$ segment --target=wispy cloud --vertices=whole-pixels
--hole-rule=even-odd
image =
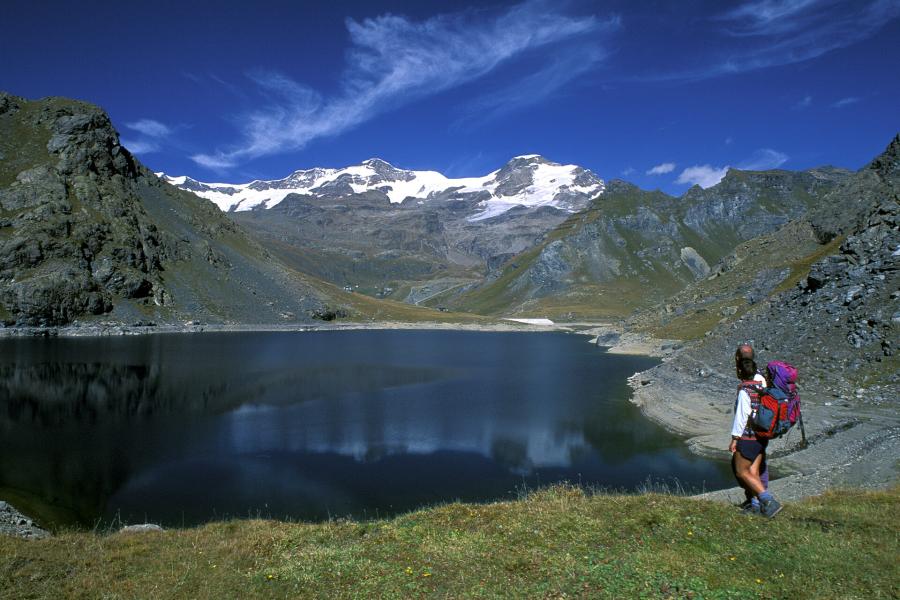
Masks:
[[[666,162],[655,166],[650,169],[645,173],[648,175],[660,175],[670,173],[675,170],[676,164],[671,162]]]
[[[700,80],[760,69],[791,64],[813,59],[833,50],[851,45],[874,35],[887,23],[900,16],[900,0],[861,0],[854,2],[838,0],[752,0],[712,17],[711,21],[719,29],[709,37],[715,48],[707,53],[714,60],[690,68],[646,76],[638,79],[657,81]]]
[[[622,175],[627,177],[632,175],[636,173],[637,172],[635,168],[631,167],[627,167],[622,171]]]
[[[169,136],[172,132],[170,128],[161,122],[151,119],[146,118],[130,123],[126,123],[125,126],[131,129],[149,137],[162,138]]]
[[[738,168],[746,170],[761,170],[774,169],[779,167],[789,160],[789,156],[776,150],[768,148],[763,148],[756,151],[746,160],[738,164]]]
[[[861,99],[858,97],[851,97],[853,96],[840,99],[832,104],[832,108],[840,109],[859,102]]]
[[[556,59],[537,71],[498,91],[485,94],[467,104],[463,109],[465,113],[453,126],[473,126],[497,118],[500,114],[504,114],[542,103],[559,92],[563,88],[593,69],[607,57],[607,53],[598,45],[589,43],[561,51]],[[618,25],[616,20],[609,22],[609,28],[614,28]]]
[[[121,144],[134,154],[148,154],[158,152],[162,149],[159,143],[149,140],[122,138],[121,140]]]
[[[794,104],[793,108],[796,110],[803,110],[810,107],[812,104],[812,95],[806,95],[801,99]]]
[[[834,2],[823,2],[819,0],[755,0],[741,5],[721,15],[719,19],[732,22],[735,26],[730,32],[734,35],[767,35],[795,31],[800,28],[807,17],[807,11],[817,5],[830,4]]]
[[[562,13],[555,5],[539,0],[527,0],[490,19],[483,19],[483,13],[473,11],[437,16],[418,22],[396,15],[385,15],[361,21],[346,20],[351,46],[347,54],[347,63],[341,79],[341,91],[332,97],[324,97],[316,91],[279,73],[254,73],[252,80],[270,99],[267,104],[243,118],[242,140],[231,147],[191,157],[197,163],[210,168],[225,169],[248,159],[301,148],[316,138],[339,134],[384,112],[415,100],[476,80],[506,63],[531,51],[568,40],[581,39],[611,25],[593,16],[573,17]],[[560,73],[553,83],[557,89],[571,79]],[[550,65],[555,59],[553,53],[547,52]],[[519,105],[527,100],[519,97]]]
[[[162,149],[162,144],[172,133],[172,129],[168,126],[158,121],[147,118],[125,124],[125,127],[137,133],[135,138],[123,137],[121,141],[123,146],[129,149],[133,154],[146,154],[158,152]]]
[[[713,186],[719,183],[726,174],[729,167],[716,167],[706,164],[704,165],[697,165],[684,169],[677,179],[675,183],[684,184],[698,185],[705,189]]]
[[[895,0],[863,0],[852,2],[837,0],[752,0],[718,17],[726,23],[725,33],[733,36],[753,38],[751,47],[742,53],[738,51],[733,58],[719,66],[726,70],[744,70],[795,63],[817,57],[832,50],[850,45],[871,36],[890,20],[900,16],[900,3]]]

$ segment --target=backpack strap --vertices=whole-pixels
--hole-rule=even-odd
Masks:
[[[750,412],[740,439],[751,440],[756,439],[755,432],[750,424],[759,409],[759,399],[765,388],[761,383],[755,380],[744,380],[738,386],[738,391],[744,390],[750,398]]]

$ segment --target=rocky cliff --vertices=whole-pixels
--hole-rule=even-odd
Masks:
[[[31,101],[0,93],[0,316],[7,325],[61,325],[77,319],[84,321],[106,320],[115,322],[200,320],[262,322],[309,319],[335,310],[326,288],[273,261],[269,255],[210,203],[160,181],[121,146],[107,115],[94,105],[58,98]]]

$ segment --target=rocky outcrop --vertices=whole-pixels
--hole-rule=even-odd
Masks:
[[[40,539],[49,537],[49,533],[35,524],[33,520],[19,512],[12,506],[4,501],[0,500],[0,535],[7,535],[29,539]]]
[[[709,275],[710,271],[710,268],[708,264],[698,252],[691,247],[688,246],[681,249],[680,255],[681,259],[694,275],[696,279],[701,279]]]
[[[0,93],[0,319],[8,326],[56,326],[80,320],[102,319],[129,323],[147,318],[166,322],[193,318],[263,322],[279,320],[286,311],[307,319],[325,308],[325,296],[308,285],[300,276],[277,264],[210,203],[160,182],[123,147],[107,115],[95,106],[58,97],[33,102]]]

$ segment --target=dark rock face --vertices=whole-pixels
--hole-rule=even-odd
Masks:
[[[0,127],[9,132],[18,124],[45,125],[50,138],[46,145],[47,163],[19,172],[9,186],[0,190],[0,208],[3,212],[3,230],[8,233],[0,244],[0,301],[14,323],[21,325],[55,325],[67,323],[81,314],[100,314],[112,309],[113,297],[164,299],[164,288],[160,277],[162,260],[168,253],[167,242],[136,201],[129,197],[128,182],[138,177],[138,168],[130,154],[121,146],[107,116],[96,108],[76,104],[49,106],[39,111],[22,111],[20,99],[16,101],[17,108],[5,110]]]
[[[324,305],[291,274],[279,271],[279,267],[260,267],[270,272],[255,286],[247,286],[256,269],[238,272],[251,264],[272,262],[210,203],[162,183],[123,148],[107,115],[96,106],[55,97],[33,102],[0,93],[0,173],[0,316],[7,325],[55,326],[80,318],[109,313],[128,322],[151,315],[163,321],[180,320],[187,314],[215,306],[220,318],[236,318],[234,311],[240,303],[241,320],[255,320],[253,303],[260,302],[259,321],[269,320],[284,311],[250,298],[259,290],[286,296],[299,292],[288,309],[307,318]],[[276,280],[292,281],[289,292]],[[230,276],[245,280],[229,284]]]

